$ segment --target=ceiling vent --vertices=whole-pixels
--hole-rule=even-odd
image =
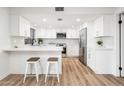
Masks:
[[[64,20],[61,18],[56,19],[59,21],[60,21]]]
[[[55,11],[60,11],[58,12],[64,11],[64,7],[55,7]]]

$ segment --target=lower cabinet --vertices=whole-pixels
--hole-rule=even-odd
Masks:
[[[112,52],[110,48],[110,51],[109,49],[105,49],[101,50],[103,49],[99,50],[99,49],[95,51],[95,60],[93,64],[95,65],[92,66],[94,71],[95,71],[96,74],[110,74],[111,72],[112,56]]]
[[[89,51],[88,54],[87,58],[88,66],[97,74],[113,74],[113,69],[114,69],[113,65],[114,63],[113,58],[114,60],[113,56],[113,52],[112,49],[96,49],[92,51]]]
[[[67,56],[70,57],[75,57],[79,56],[79,44],[78,40],[69,40],[66,42],[67,48],[66,46],[67,50]]]

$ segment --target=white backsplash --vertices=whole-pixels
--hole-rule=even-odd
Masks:
[[[55,44],[60,43],[65,43],[66,44],[67,52],[67,56],[79,56],[79,40],[77,39],[44,39],[43,42],[44,44],[48,43],[46,44],[51,43],[57,43]]]
[[[24,37],[11,37],[11,47],[16,47],[20,48],[25,46],[24,43]]]
[[[77,39],[43,39],[43,44],[45,44],[49,45],[49,43],[56,43],[54,44],[61,43],[65,43],[66,44],[67,52],[67,56],[79,56],[79,40]],[[11,47],[14,47],[12,48],[16,47],[21,48],[28,47],[32,47],[34,46],[28,45],[26,44],[25,46],[24,41],[24,37],[11,37]]]

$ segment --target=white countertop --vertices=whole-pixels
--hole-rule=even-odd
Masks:
[[[8,52],[21,51],[38,51],[36,52],[41,51],[62,51],[64,49],[62,47],[52,46],[29,46],[31,47],[27,47],[17,48],[11,48],[3,49],[3,51]]]
[[[101,51],[99,50],[105,51],[103,50],[109,51],[114,49],[112,48],[96,48],[95,50]]]

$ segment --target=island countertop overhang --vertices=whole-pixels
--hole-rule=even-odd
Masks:
[[[46,46],[48,47],[44,46],[46,47],[31,47],[17,48],[9,48],[3,49],[3,51],[8,52],[14,52],[18,51],[16,52],[21,51],[26,51],[24,52],[28,51],[26,52],[31,51],[33,52],[34,51],[38,52],[39,51],[62,51],[64,49],[61,47],[54,47]]]

